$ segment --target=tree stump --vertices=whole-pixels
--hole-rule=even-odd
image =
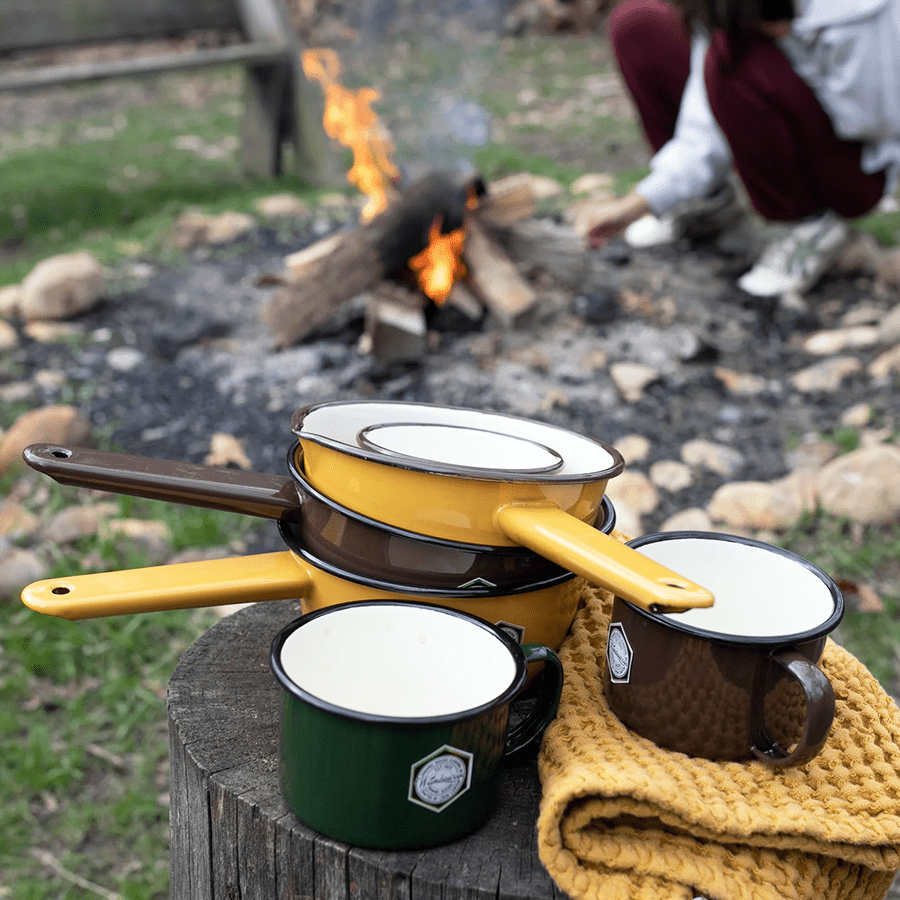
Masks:
[[[184,655],[169,681],[168,700],[171,770],[171,897],[183,900],[366,900],[488,897],[533,900],[563,897],[536,856],[535,826],[541,792],[534,757],[505,768],[501,806],[489,822],[472,835],[453,843],[424,851],[388,852],[355,848],[330,839],[305,826],[289,810],[281,794],[278,772],[278,744],[281,691],[269,669],[270,642],[282,627],[302,613],[298,601],[261,602],[237,612],[213,626]]]

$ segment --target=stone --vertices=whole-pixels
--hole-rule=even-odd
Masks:
[[[791,384],[797,389],[805,393],[811,393],[819,391],[833,393],[839,390],[844,379],[862,370],[862,362],[854,357],[841,356],[832,358],[799,371],[791,377]]]
[[[659,503],[659,495],[656,488],[646,475],[640,472],[627,470],[608,482],[605,492],[615,507],[618,515],[620,505],[626,505],[637,513],[648,513],[653,511]]]
[[[38,320],[65,320],[93,308],[103,296],[106,278],[103,268],[89,251],[77,251],[48,258],[37,264],[26,276],[21,285],[18,307],[21,318],[27,322]]]
[[[17,347],[19,343],[18,335],[14,327],[7,321],[0,319],[0,352],[8,351]]]
[[[766,380],[761,376],[750,373],[739,372],[720,366],[713,368],[713,374],[725,387],[730,393],[738,395],[756,395],[763,392],[766,388]]]
[[[283,218],[301,217],[309,214],[309,207],[296,195],[288,193],[282,193],[261,198],[256,201],[254,207],[261,216],[272,219]]]
[[[82,538],[97,535],[103,523],[118,513],[119,505],[110,502],[87,505],[75,505],[65,508],[48,519],[40,529],[41,540],[53,542],[57,544],[70,544]]]
[[[112,540],[121,546],[121,542],[129,543],[139,548],[146,556],[148,565],[160,564],[166,561],[171,554],[172,536],[171,531],[166,523],[159,521],[150,521],[126,518],[128,519],[113,519],[102,522],[99,536],[101,540]]]
[[[888,249],[879,248],[876,254],[875,265],[877,280],[881,285],[891,288],[900,287],[900,246]]]
[[[843,516],[864,524],[888,524],[900,520],[900,447],[888,444],[881,444],[858,449],[838,458],[822,468],[818,477],[818,492],[821,508],[828,513],[838,516]]]
[[[13,536],[33,534],[39,525],[39,519],[35,514],[28,510],[24,504],[13,498],[8,497],[0,501],[0,536]]]
[[[870,423],[875,412],[869,403],[864,402],[855,404],[844,411],[840,418],[840,424],[847,427],[856,428],[862,428]]]
[[[900,304],[897,304],[887,313],[883,316],[878,324],[881,343],[890,344],[900,341]]]
[[[616,519],[615,530],[629,539],[641,536],[644,532],[644,528],[640,514],[624,501],[620,501],[615,504]]]
[[[721,486],[714,493],[706,511],[714,522],[721,522],[735,528],[766,529],[783,529],[795,524],[810,508],[803,488],[803,479],[793,479],[789,477],[775,482],[732,482]]]
[[[826,356],[836,354],[849,349],[862,349],[877,345],[881,339],[881,333],[877,327],[866,325],[860,325],[854,327],[820,331],[811,335],[802,342],[801,346],[807,352],[813,355]]]
[[[649,476],[652,483],[659,488],[672,492],[677,492],[691,486],[694,482],[694,477],[691,468],[683,462],[672,460],[661,460],[650,466]]]
[[[598,193],[610,198],[614,195],[614,179],[612,175],[608,173],[588,173],[577,178],[570,186],[570,191],[573,195]]]
[[[636,403],[642,398],[645,388],[652,383],[658,380],[660,376],[657,370],[649,366],[640,363],[626,362],[620,362],[610,365],[609,372],[611,379],[625,400],[631,403]]]
[[[84,445],[91,435],[91,425],[74,407],[62,405],[44,407],[29,411],[18,418],[0,441],[0,474],[5,473],[15,466],[24,466],[21,456],[24,449],[31,444],[41,442],[55,443],[67,445]]]
[[[43,344],[51,344],[82,335],[84,330],[76,324],[69,322],[36,320],[29,322],[23,328],[24,333],[31,339]]]
[[[741,452],[733,448],[702,439],[697,439],[686,443],[682,446],[680,454],[682,462],[694,469],[706,469],[725,477],[733,477],[745,464],[745,458]]]
[[[210,451],[204,461],[206,465],[225,467],[232,466],[245,470],[252,469],[252,463],[239,440],[234,436],[221,432],[217,432],[212,435],[210,442]]]
[[[21,296],[21,286],[16,284],[0,287],[0,317],[7,318],[11,318],[19,315],[19,304]]]
[[[645,460],[649,454],[651,447],[651,442],[645,436],[637,434],[629,434],[617,439],[612,445],[618,450],[625,460],[626,465],[635,463],[639,463]]]
[[[107,363],[110,369],[117,372],[130,372],[142,365],[146,360],[146,354],[142,351],[133,347],[123,346],[111,349],[107,355]]]
[[[900,342],[897,345],[881,354],[872,361],[868,366],[866,371],[875,381],[886,381],[896,375],[900,370]]]
[[[38,555],[31,551],[13,546],[5,546],[0,542],[0,598],[16,598],[26,586],[47,576],[48,568]]]
[[[222,244],[229,243],[247,235],[256,226],[256,220],[250,215],[234,211],[227,211],[216,216],[210,221],[206,239],[210,244]]]
[[[794,470],[805,469],[819,469],[825,464],[835,458],[840,451],[840,447],[834,442],[821,440],[803,441],[797,448],[786,455],[786,461],[790,469]]]
[[[667,518],[661,525],[660,531],[712,531],[716,530],[711,519],[706,510],[696,507],[692,507],[678,512]]]

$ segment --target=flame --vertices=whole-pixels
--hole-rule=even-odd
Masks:
[[[418,282],[425,294],[439,304],[443,303],[449,294],[454,280],[467,272],[461,260],[461,255],[465,238],[465,230],[461,228],[445,234],[441,233],[442,218],[438,217],[432,224],[429,236],[429,245],[421,252],[409,260],[409,266],[417,275]]]
[[[392,161],[394,147],[372,108],[372,104],[380,98],[380,93],[372,88],[364,88],[354,92],[342,86],[338,80],[341,70],[341,64],[335,52],[329,49],[311,49],[302,53],[302,66],[307,77],[320,83],[325,93],[325,109],[323,117],[323,127],[327,135],[353,151],[353,163],[346,176],[349,183],[355,185],[368,199],[361,213],[362,220],[369,221],[386,208],[392,189],[392,180],[399,177],[399,171]]]

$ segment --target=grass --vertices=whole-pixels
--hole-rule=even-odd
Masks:
[[[179,611],[72,623],[33,613],[11,598],[0,598],[0,810],[0,900],[84,900],[97,895],[150,900],[168,897],[166,683],[180,655],[215,618],[210,611]],[[99,102],[101,88],[84,88],[85,106],[99,111],[0,134],[0,286],[20,281],[35,263],[48,255],[85,248],[110,265],[130,255],[174,259],[167,237],[176,218],[187,208],[252,210],[256,198],[290,190],[314,203],[319,195],[295,175],[263,181],[242,177],[236,157],[241,85],[236,70],[202,76],[167,76],[150,83],[134,103]],[[502,41],[494,54],[466,54],[412,40],[379,66],[360,58],[347,84],[375,84],[385,97],[376,109],[392,109],[400,159],[425,151],[421,126],[435,92],[459,92],[488,110],[496,129],[491,144],[463,148],[488,180],[525,170],[569,183],[584,172],[611,171],[622,194],[646,173],[646,150],[631,113],[611,105],[604,86],[614,76],[601,40],[558,37]],[[813,516],[784,536],[784,543],[841,578],[877,585],[886,609],[881,613],[847,612],[839,637],[886,685],[897,687],[900,638],[900,528],[853,529],[846,523]],[[172,530],[175,549],[224,544],[248,523],[246,518],[120,497],[121,515],[165,519]],[[107,570],[142,564],[141,558],[115,544],[86,541],[58,555],[53,574],[78,574],[86,554],[98,551]],[[900,213],[878,213],[857,223],[885,244],[897,243]],[[51,489],[45,512],[72,500],[73,494]],[[25,407],[0,409],[0,428],[9,426]],[[14,361],[0,358],[0,381],[17,377]],[[855,433],[833,435],[845,450],[857,445]]]
[[[106,890],[128,900],[161,900],[168,897],[168,749],[165,709],[166,684],[182,652],[218,618],[211,610],[187,610],[71,622],[38,614],[9,597],[0,600],[0,794],[5,798],[0,814],[4,845],[0,858],[0,896],[24,900],[77,900]],[[250,517],[124,497],[118,498],[119,516],[166,521],[172,533],[172,549],[225,545],[257,526]],[[49,577],[79,574],[87,553],[100,553],[95,570],[108,571],[148,564],[142,553],[115,542],[85,538],[70,547],[57,547]],[[82,499],[77,490],[52,484],[40,510],[44,516]]]

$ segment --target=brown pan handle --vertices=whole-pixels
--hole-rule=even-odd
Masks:
[[[187,463],[53,444],[32,444],[23,450],[23,458],[29,466],[62,484],[146,498],[178,502],[183,504],[276,519],[285,511],[302,505],[294,481],[289,477]]]
[[[655,561],[585,523],[555,506],[522,503],[506,505],[498,509],[495,514],[497,525],[510,538],[577,574],[642,608],[655,612],[680,612],[690,608],[712,606],[714,599],[712,593]]]
[[[21,599],[25,605],[38,612],[71,620],[178,609],[196,608],[250,602],[301,598],[308,594],[313,582],[312,572],[290,550],[271,553],[58,578],[35,582],[22,590]]]

